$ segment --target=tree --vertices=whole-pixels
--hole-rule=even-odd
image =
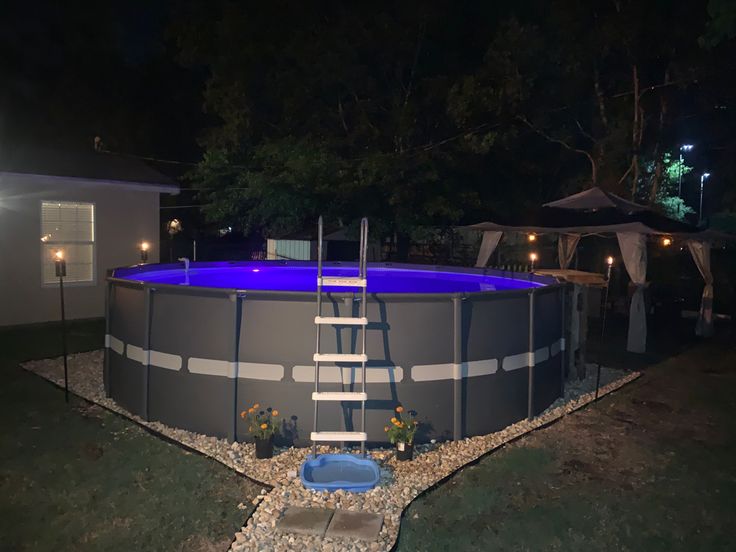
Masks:
[[[661,162],[652,160],[648,161],[643,164],[642,176],[639,182],[637,197],[649,201],[652,188],[651,180],[658,177],[661,182],[657,188],[651,203],[665,215],[676,220],[684,221],[686,216],[695,212],[691,207],[687,206],[678,193],[681,178],[692,171],[693,167],[688,166],[676,156],[667,151],[662,157]],[[656,175],[660,167],[664,167],[661,175]]]
[[[443,19],[420,3],[388,12],[349,7],[337,2],[321,13],[309,8],[270,4],[247,10],[224,1],[206,9],[185,14],[173,31],[180,44],[182,62],[206,66],[211,74],[205,92],[205,108],[222,121],[205,135],[202,143],[208,152],[192,179],[207,204],[205,211],[212,219],[232,216],[241,231],[257,230],[275,234],[299,230],[316,219],[318,213],[348,222],[369,214],[380,234],[406,236],[416,225],[458,222],[464,205],[474,201],[447,169],[447,159],[432,152],[431,143],[452,128],[444,114],[445,77],[435,65],[441,61],[445,68],[447,61],[441,42]]]
[[[218,121],[203,135],[204,160],[192,176],[209,217],[247,232],[286,233],[312,225],[318,214],[348,225],[367,215],[378,235],[404,241],[421,227],[447,227],[492,216],[494,212],[518,210],[593,185],[673,208],[664,153],[676,149],[675,125],[691,106],[694,83],[712,69],[697,42],[708,17],[702,5],[658,1],[643,3],[629,0],[589,3],[567,0],[496,5],[411,2],[363,6],[328,1],[318,10],[311,6],[271,3],[247,6],[222,0],[205,6],[196,3],[183,10],[171,31],[179,46],[181,63],[208,71],[204,109]]]

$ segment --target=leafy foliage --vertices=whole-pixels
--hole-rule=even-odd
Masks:
[[[320,9],[300,4],[264,3],[247,7],[223,0],[184,7],[171,32],[178,44],[181,62],[209,71],[204,97],[207,112],[219,120],[201,138],[207,153],[190,178],[201,194],[207,219],[250,232],[281,235],[310,226],[319,214],[346,225],[368,215],[378,236],[406,238],[424,227],[445,227],[489,217],[495,212],[534,205],[592,185],[644,199],[681,218],[686,209],[662,183],[662,152],[676,148],[675,120],[693,103],[689,90],[718,65],[698,44],[708,15],[699,3],[638,2],[582,3],[571,0],[537,1],[522,5],[502,3],[466,4],[460,9],[450,2],[355,5],[327,1]],[[645,159],[659,159],[655,178],[648,177]]]
[[[692,171],[693,167],[688,166],[682,161],[668,152],[664,154],[661,160],[663,171],[661,182],[657,188],[654,200],[654,206],[667,216],[676,220],[683,221],[687,215],[695,213],[693,209],[687,205],[679,194],[679,183],[682,177]],[[651,179],[655,176],[657,162],[649,161],[644,164],[643,176],[638,187],[639,196],[649,193]]]
[[[249,434],[258,439],[268,439],[280,432],[283,424],[282,420],[278,418],[280,412],[269,407],[265,410],[257,410],[261,406],[257,403],[255,403],[246,410],[241,412],[241,418],[245,420]]]
[[[394,444],[401,442],[411,444],[418,429],[419,422],[415,420],[416,413],[412,411],[404,412],[402,405],[395,408],[396,415],[390,419],[389,424],[383,428],[390,442]]]

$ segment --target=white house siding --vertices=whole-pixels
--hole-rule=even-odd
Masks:
[[[1,174],[0,179],[0,326],[14,325],[58,320],[60,315],[58,285],[42,286],[41,255],[41,201],[47,200],[91,202],[95,204],[95,224],[96,282],[65,285],[66,308],[68,319],[104,317],[106,269],[138,263],[140,258],[138,244],[144,240],[150,242],[149,262],[159,262],[159,191],[125,183],[117,185],[71,179],[24,176]]]

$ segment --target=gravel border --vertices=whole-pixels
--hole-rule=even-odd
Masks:
[[[246,524],[235,535],[229,550],[235,552],[248,550],[269,551],[311,550],[338,551],[390,551],[397,543],[402,513],[417,496],[436,486],[462,468],[529,432],[547,425],[594,401],[595,371],[589,370],[591,377],[567,384],[564,398],[560,398],[539,416],[531,420],[523,420],[492,434],[435,444],[417,445],[413,462],[396,462],[393,449],[372,449],[369,454],[381,466],[381,481],[379,486],[365,493],[352,493],[340,490],[333,493],[312,491],[304,488],[297,474],[310,448],[276,448],[274,458],[257,461],[254,457],[254,445],[249,443],[229,443],[225,440],[170,427],[158,422],[148,422],[126,410],[105,396],[102,380],[103,350],[69,355],[70,391],[123,416],[152,431],[212,458],[241,474],[267,487],[252,501],[256,507]],[[276,528],[277,521],[287,506],[342,508],[347,510],[374,512],[384,516],[384,523],[377,541],[369,542],[281,533]],[[63,364],[61,358],[24,362],[23,368],[63,387]],[[602,367],[599,398],[638,378],[639,372],[628,373]],[[322,453],[335,449],[320,447]]]

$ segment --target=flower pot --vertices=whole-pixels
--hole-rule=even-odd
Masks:
[[[268,438],[264,439],[255,438],[255,457],[258,459],[272,458],[273,454],[273,435]]]
[[[412,460],[413,456],[413,444],[411,443],[398,442],[396,445],[397,450],[396,455],[398,461],[407,461]]]

